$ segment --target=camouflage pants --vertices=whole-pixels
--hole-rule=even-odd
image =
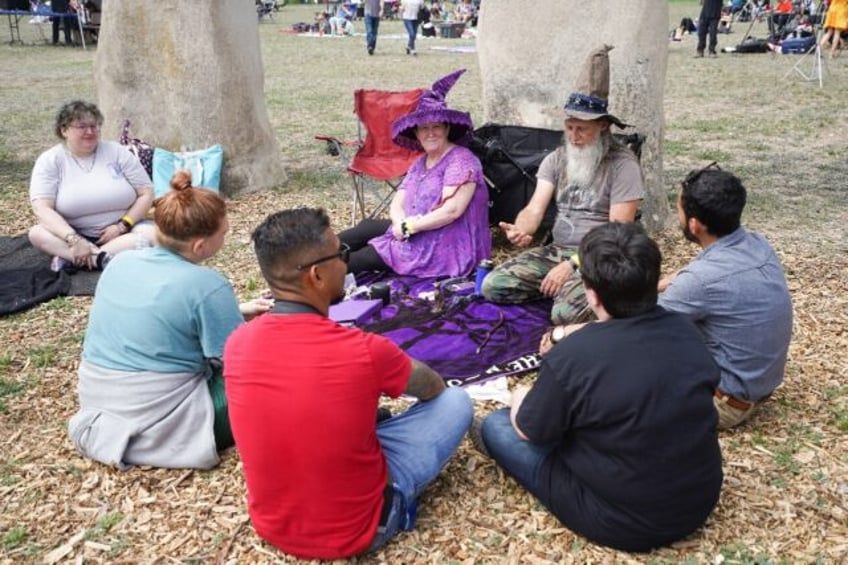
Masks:
[[[573,248],[563,247],[551,244],[526,251],[496,267],[483,281],[482,292],[487,300],[497,303],[521,303],[540,299],[544,297],[540,290],[541,281],[553,267],[565,261],[577,251]],[[585,322],[595,317],[588,305],[581,278],[578,274],[573,274],[566,282],[555,297],[551,315],[552,322],[557,325]]]

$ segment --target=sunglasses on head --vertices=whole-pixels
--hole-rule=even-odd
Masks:
[[[696,181],[705,171],[712,170],[722,170],[715,160],[713,162],[702,168],[697,170],[691,170],[682,182],[682,186],[686,188]]]
[[[338,252],[331,255],[325,256],[305,264],[295,266],[297,270],[301,271],[318,264],[324,262],[337,258],[341,259],[346,265],[349,261],[350,257],[350,248],[346,243],[341,243]]]

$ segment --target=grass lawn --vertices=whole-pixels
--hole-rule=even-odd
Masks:
[[[725,483],[720,503],[704,527],[675,546],[644,555],[622,554],[590,543],[561,526],[543,507],[465,442],[440,479],[423,495],[416,531],[403,534],[365,562],[406,563],[836,563],[848,560],[848,298],[847,209],[848,187],[848,54],[824,62],[824,89],[792,70],[799,56],[722,54],[716,59],[694,60],[695,37],[670,44],[665,95],[664,190],[672,201],[685,172],[715,160],[741,177],[750,192],[745,225],[768,236],[784,262],[795,308],[795,326],[785,384],[751,423],[720,435],[725,461]],[[67,296],[0,320],[0,531],[0,562],[284,562],[292,560],[258,538],[248,522],[238,454],[230,449],[219,468],[209,472],[136,469],[124,473],[81,459],[66,436],[67,421],[76,409],[76,371],[91,298]],[[289,181],[273,190],[232,199],[228,243],[209,264],[229,276],[242,299],[252,297],[263,285],[248,242],[251,230],[268,212],[296,205],[324,205],[340,229],[349,219],[349,180],[313,135],[355,136],[351,94],[358,88],[404,89],[426,85],[457,67],[469,69],[450,94],[450,106],[469,110],[477,125],[481,125],[480,78],[475,54],[451,48],[474,46],[473,39],[419,39],[417,58],[404,55],[405,37],[400,21],[382,22],[376,55],[367,56],[363,38],[302,37],[287,32],[294,22],[311,21],[317,6],[292,4],[259,24],[265,72],[266,98],[272,126],[280,142]],[[69,98],[96,99],[93,69],[96,51],[43,45],[38,27],[20,21],[26,45],[8,45],[4,19],[0,41],[0,235],[25,233],[33,221],[26,193],[34,158],[57,141],[52,133],[55,110]],[[672,226],[658,235],[668,272],[686,263],[697,251]],[[669,29],[685,16],[698,17],[697,1],[671,1]],[[733,33],[719,36],[719,47],[737,44],[750,26],[736,23]],[[766,37],[765,23],[754,23],[752,36]],[[808,73],[814,60],[809,56],[799,64]],[[479,414],[494,406],[478,403]],[[573,85],[562,85],[563,99]]]

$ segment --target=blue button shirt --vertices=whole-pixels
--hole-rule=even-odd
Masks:
[[[688,266],[682,269],[658,300],[663,308],[687,315],[697,326],[721,371],[720,390],[734,397],[756,402],[769,395],[783,380],[792,327],[792,305],[781,263],[764,236],[748,232],[741,227],[703,250]]]

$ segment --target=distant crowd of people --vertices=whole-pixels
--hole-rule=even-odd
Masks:
[[[844,38],[848,33],[848,0],[823,0],[819,2],[812,0],[733,0],[726,6],[722,0],[703,0],[699,19],[684,18],[671,34],[672,41],[680,41],[686,34],[697,33],[696,57],[701,58],[707,54],[711,57],[717,57],[717,33],[730,32],[732,22],[766,18],[769,28],[768,38],[756,46],[731,47],[724,50],[732,52],[780,51],[784,40],[788,39],[795,40],[814,37],[816,26],[821,24],[823,31],[820,41],[821,48],[830,50],[830,57],[836,57],[844,44]],[[787,49],[784,45],[783,52],[805,52],[815,46],[815,40],[811,39]]]

